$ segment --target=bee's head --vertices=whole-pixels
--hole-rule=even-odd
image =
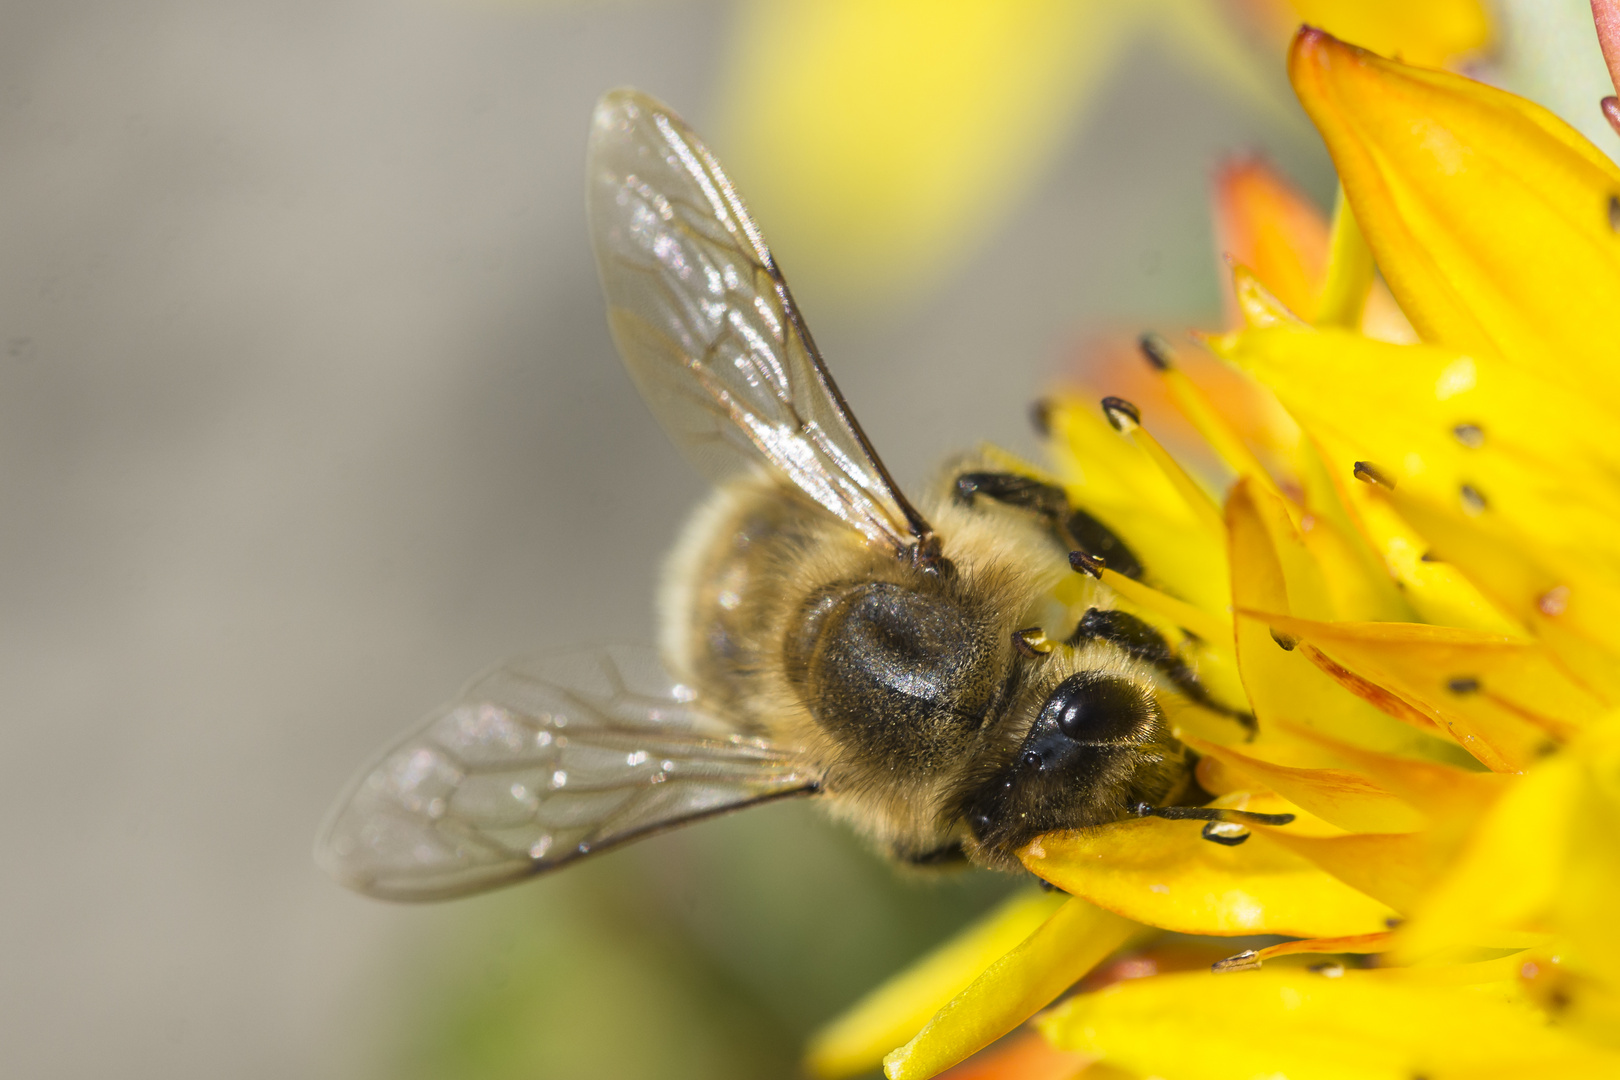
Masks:
[[[1047,830],[1100,826],[1128,816],[1130,809],[1143,801],[1158,806],[1184,786],[1189,775],[1186,751],[1170,732],[1151,683],[1114,665],[1065,673],[1059,669],[1034,683],[1024,698],[1024,709],[1035,712],[1024,737],[998,770],[976,782],[960,810],[984,862],[1016,866],[1015,850]]]

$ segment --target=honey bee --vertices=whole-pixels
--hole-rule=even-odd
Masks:
[[[1203,817],[1189,751],[1173,736],[1165,704],[1187,702],[1241,715],[1214,701],[1158,630],[1093,598],[1078,620],[1052,598],[1076,548],[1131,574],[1135,555],[1101,523],[1070,507],[1061,487],[969,457],[954,464],[916,506],[896,486],[833,382],[770,251],[721,164],[671,110],[637,91],[614,90],[597,105],[589,145],[587,212],[614,341],[643,397],[676,443],[718,483],[679,541],[663,579],[659,656],[622,648],[506,663],[488,674],[357,776],[322,830],[316,858],[344,884],[386,899],[430,899],[472,892],[543,871],[673,826],[778,798],[813,795],[900,862],[1018,868],[1015,850],[1046,830],[1100,826],[1140,813]]]

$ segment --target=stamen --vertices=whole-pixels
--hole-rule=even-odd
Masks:
[[[1218,974],[1254,970],[1259,970],[1262,965],[1256,950],[1249,949],[1211,964],[1211,971]]]
[[[1471,485],[1463,484],[1459,492],[1465,512],[1476,516],[1484,512],[1487,506],[1487,501],[1483,494]]]
[[[1011,636],[1013,645],[1023,655],[1032,659],[1049,654],[1054,646],[1039,626],[1014,631]]]
[[[1358,461],[1353,464],[1353,474],[1356,479],[1382,487],[1388,490],[1395,490],[1395,480],[1382,470],[1370,462]]]
[[[1140,410],[1133,404],[1118,397],[1107,397],[1102,400],[1102,407],[1111,425],[1115,430],[1127,435],[1159,468],[1188,506],[1215,536],[1224,537],[1226,532],[1225,522],[1220,510],[1208,493],[1195,482],[1153,436],[1141,426]]]
[[[1214,807],[1173,806],[1156,807],[1144,802],[1133,807],[1132,812],[1137,817],[1157,817],[1169,820],[1197,820],[1238,824],[1254,824],[1272,826],[1282,826],[1294,822],[1296,815],[1290,813],[1272,814]]]
[[[1460,696],[1472,694],[1479,691],[1481,687],[1480,681],[1474,677],[1465,676],[1453,678],[1447,682],[1447,687],[1450,692]]]
[[[1210,401],[1204,391],[1175,366],[1175,350],[1163,338],[1155,334],[1144,334],[1138,342],[1145,357],[1158,374],[1172,402],[1228,467],[1239,476],[1249,476],[1271,494],[1283,497],[1274,479],[1222,413]],[[1292,516],[1297,516],[1292,501],[1283,499]]]
[[[1140,336],[1138,343],[1143,356],[1154,369],[1161,372],[1171,371],[1174,366],[1174,350],[1163,337],[1155,333],[1147,332]]]
[[[1608,217],[1610,226],[1613,231],[1620,233],[1620,195],[1611,195],[1608,204]],[[1604,99],[1604,108],[1610,119],[1611,123],[1616,126],[1617,133],[1620,133],[1620,99],[1612,96]]]
[[[1069,555],[1069,561],[1072,569],[1078,572],[1086,573],[1100,580],[1105,567],[1104,561],[1099,557],[1091,555],[1081,550],[1072,550]]]
[[[1247,950],[1212,965],[1212,970],[1219,972],[1259,969],[1264,961],[1285,955],[1334,953],[1358,955],[1380,954],[1389,948],[1393,935],[1388,931],[1340,937],[1303,939],[1282,942],[1256,950]],[[1343,963],[1330,960],[1327,964],[1315,965],[1312,970],[1338,964],[1342,973]],[[1399,920],[1385,920],[1398,925]],[[1318,974],[1329,974],[1324,970]]]
[[[1102,399],[1101,405],[1105,415],[1111,426],[1118,432],[1129,434],[1139,427],[1141,422],[1140,411],[1135,405],[1122,398],[1110,396]]]
[[[1102,559],[1082,551],[1072,551],[1069,557],[1071,566],[1075,571],[1088,574],[1098,579],[1128,601],[1163,616],[1193,635],[1207,641],[1231,641],[1233,636],[1232,626],[1219,618],[1189,604],[1108,568]]]
[[[1278,630],[1273,627],[1268,629],[1274,642],[1285,651],[1293,651],[1299,643],[1299,637]]]
[[[1044,439],[1048,439],[1052,436],[1051,417],[1054,406],[1050,399],[1043,398],[1031,403],[1029,417],[1036,434]]]
[[[1453,434],[1462,445],[1471,449],[1476,449],[1484,444],[1484,433],[1481,427],[1476,424],[1469,423],[1457,424],[1453,429]]]

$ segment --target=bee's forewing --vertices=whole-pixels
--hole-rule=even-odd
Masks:
[[[844,404],[821,359],[759,230],[715,157],[670,109],[641,93],[622,89],[607,94],[596,107],[590,141],[587,198],[591,234],[615,343],[644,397],[673,440],[716,481],[763,461],[869,539],[900,552],[929,528],[895,487]]]
[[[477,679],[464,693],[356,777],[319,835],[315,857],[335,878],[360,892],[394,900],[428,900],[484,890],[669,827],[774,798],[814,791],[818,780],[794,756],[708,715],[664,675],[650,650],[611,649],[510,662]]]

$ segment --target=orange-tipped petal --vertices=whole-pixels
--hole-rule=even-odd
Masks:
[[[1215,223],[1218,251],[1235,262],[1250,267],[1282,304],[1295,311],[1314,312],[1328,265],[1329,231],[1326,219],[1302,193],[1262,160],[1250,158],[1230,163],[1218,173],[1215,183]],[[1238,319],[1235,296],[1228,284],[1223,287],[1231,324]]]
[[[1610,404],[1620,404],[1620,372],[1611,361],[1620,346],[1620,323],[1613,316],[1620,289],[1620,235],[1610,224],[1609,203],[1620,190],[1620,168],[1547,110],[1496,89],[1451,74],[1397,64],[1307,27],[1296,36],[1288,67],[1299,98],[1324,137],[1359,221],[1398,300],[1424,338],[1474,353],[1495,355]]]

